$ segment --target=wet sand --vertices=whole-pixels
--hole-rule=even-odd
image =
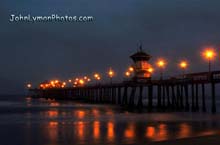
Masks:
[[[77,145],[113,145],[115,144],[130,145],[134,144],[139,145],[183,145],[211,145],[220,144],[220,114],[199,113],[171,112],[154,112],[150,113],[144,112],[140,113],[127,111],[116,106],[108,105],[78,103],[78,102],[43,100],[24,98],[20,100],[10,99],[7,95],[5,100],[0,98],[0,141],[2,145],[68,145],[72,144]]]
[[[155,142],[148,144],[151,145],[219,145],[220,143],[220,134],[218,135],[214,135],[206,136],[196,137],[183,139],[179,139],[167,141]]]

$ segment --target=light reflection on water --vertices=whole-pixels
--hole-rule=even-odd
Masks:
[[[51,143],[52,144],[56,144],[58,137],[58,122],[56,121],[50,121],[48,124],[48,129],[45,131],[47,131],[46,135],[47,134],[49,139]]]
[[[112,121],[109,121],[107,124],[107,139],[109,142],[113,142],[114,140],[115,135],[114,124]]]
[[[191,126],[186,123],[182,123],[179,125],[179,129],[178,138],[184,138],[190,136],[192,132],[192,130]]]
[[[98,121],[94,121],[93,124],[93,136],[94,140],[98,140],[100,136],[100,122]]]
[[[85,122],[81,121],[77,122],[74,124],[74,133],[78,138],[81,143],[84,139],[85,135]]]
[[[78,118],[79,119],[83,119],[85,116],[86,112],[82,110],[75,110],[77,111],[73,111],[74,117]]]
[[[83,108],[81,104],[79,108],[74,108],[72,115],[67,113],[63,116],[67,117],[71,115],[72,119],[66,121],[66,120],[62,118],[62,124],[59,119],[60,118],[55,119],[59,121],[49,121],[49,127],[44,127],[46,130],[49,128],[49,138],[52,145],[57,138],[65,138],[61,135],[58,135],[58,132],[65,132],[69,133],[73,135],[73,139],[75,143],[84,144],[92,143],[93,144],[110,144],[121,143],[126,144],[141,143],[153,141],[160,141],[178,138],[184,138],[191,137],[199,135],[206,135],[215,134],[216,132],[215,130],[211,130],[211,131],[204,126],[204,128],[198,127],[192,127],[197,123],[189,122],[148,122],[148,120],[136,120],[121,120],[116,117],[112,117],[119,112],[114,111],[110,106],[106,108],[107,107],[101,108]],[[54,117],[58,117],[59,114],[57,110],[49,111],[44,114],[44,118],[54,119]],[[130,114],[126,112],[126,114],[129,114],[131,118],[136,116],[138,114],[132,113]],[[71,128],[73,129],[73,133],[67,131]],[[111,117],[105,118],[106,115]],[[142,115],[147,115],[146,113]]]
[[[127,144],[128,143],[134,143],[135,133],[135,127],[134,123],[131,122],[130,124],[129,122],[124,131],[124,136]]]
[[[48,141],[51,144],[59,144],[58,140],[60,140],[68,138],[72,143],[79,144],[113,144],[120,143],[127,144],[142,143],[146,143],[152,141],[161,141],[169,139],[184,138],[191,137],[193,133],[196,137],[196,132],[192,130],[192,128],[189,124],[185,123],[180,123],[176,129],[177,129],[176,135],[170,135],[172,131],[169,129],[167,124],[163,123],[158,124],[153,126],[151,125],[145,125],[145,132],[138,132],[140,131],[144,131],[142,127],[135,123],[125,123],[125,125],[120,125],[116,127],[116,123],[112,121],[105,122],[95,121],[89,123],[82,121],[77,121],[72,124],[63,122],[63,123],[55,121],[51,121],[43,126],[43,130],[45,131],[48,136]],[[200,131],[199,130],[198,135],[207,135],[216,134],[217,132],[213,130],[212,131],[208,130]],[[137,128],[138,125],[141,128]],[[59,134],[62,132],[64,134]],[[68,131],[72,130],[73,132]],[[119,131],[122,130],[122,132]]]
[[[181,138],[185,138],[204,135],[216,134],[220,132],[219,115],[211,116],[213,115],[170,113],[134,113],[123,111],[118,107],[106,105],[95,105],[64,102],[48,101],[35,101],[28,99],[23,105],[18,105],[16,109],[11,109],[11,114],[0,115],[0,128],[1,126],[0,135],[5,145],[18,143],[24,145],[28,144],[35,145],[39,144],[44,145],[58,145],[81,144],[95,144],[99,145],[104,144],[146,144],[153,141],[160,141]],[[9,134],[18,136],[14,140],[10,140],[7,136]],[[9,106],[6,110],[10,110]]]
[[[53,110],[48,110],[44,115],[43,113],[43,118],[55,119],[55,121],[49,121],[48,126],[43,127],[48,131],[48,135],[50,144],[57,144],[59,139],[66,138],[59,134],[59,132],[66,132],[72,134],[73,136],[74,143],[79,144],[86,144],[90,143],[95,144],[101,144],[105,143],[110,144],[121,143],[126,144],[141,143],[153,141],[160,141],[178,138],[185,138],[194,136],[199,135],[206,135],[215,134],[217,131],[204,128],[204,131],[201,127],[197,130],[193,127],[194,123],[190,122],[178,122],[173,124],[169,122],[154,122],[149,125],[146,119],[146,124],[144,120],[131,121],[121,120],[117,122],[117,118],[114,117],[114,115],[120,113],[110,106],[106,107],[97,108],[93,106],[87,107],[85,109],[83,104],[74,104],[79,107],[68,110],[59,110],[59,106],[61,106],[61,104],[53,100],[49,102],[49,106],[54,107]],[[162,119],[162,120],[167,117],[173,117],[171,113],[168,115],[157,116]],[[136,114],[131,114],[126,111],[119,115],[130,115],[135,117]],[[73,118],[66,122],[65,117],[70,117]],[[27,104],[31,105],[31,100],[27,99]],[[62,116],[62,123],[61,123],[58,116]],[[73,133],[68,131],[72,127]],[[90,120],[86,120],[85,119],[88,115]],[[73,126],[70,125],[73,120]],[[72,110],[72,114],[68,112]],[[145,128],[145,130],[142,129]]]
[[[55,117],[59,116],[58,115],[58,111],[56,110],[50,110],[46,112],[46,116],[47,115],[52,118]]]

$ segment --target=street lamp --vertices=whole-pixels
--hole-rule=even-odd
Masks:
[[[99,74],[97,73],[96,74],[95,72],[94,77],[96,80],[99,76]]]
[[[101,78],[99,74],[97,72],[96,74],[95,72],[94,77],[96,81],[96,84],[98,84],[98,80],[101,80]]]
[[[128,70],[131,72],[134,72],[134,69],[131,65]]]
[[[181,62],[180,60],[179,66],[183,71],[183,79],[185,74],[185,70],[186,70],[188,66],[188,62],[184,60],[182,60]]]
[[[126,71],[125,74],[126,77],[130,77],[131,73],[128,71]]]
[[[27,85],[28,90],[29,89],[33,86],[29,83]]]
[[[84,84],[85,83],[83,79],[81,79],[80,78],[79,83],[82,87]]]
[[[166,61],[162,59],[160,59],[157,61],[157,65],[160,69],[160,79],[163,80],[163,69],[164,69],[166,65]]]
[[[111,67],[108,72],[108,76],[110,77],[110,82],[112,85],[112,79],[115,74],[113,70],[112,69]]]
[[[66,86],[66,82],[64,82],[61,84],[61,88],[64,88]]]
[[[148,68],[148,70],[147,71],[152,74],[154,70],[153,68]]]
[[[213,48],[209,48],[203,51],[203,55],[208,61],[209,67],[208,68],[210,74],[211,72],[211,61],[215,58],[216,54],[215,50]]]

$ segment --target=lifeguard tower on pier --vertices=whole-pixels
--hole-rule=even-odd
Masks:
[[[141,44],[138,50],[139,51],[129,57],[133,60],[134,64],[132,65],[134,69],[134,74],[133,81],[146,81],[151,79],[151,74],[152,76],[153,69],[150,63],[149,62],[149,61],[151,57],[151,56],[143,51],[142,46]]]

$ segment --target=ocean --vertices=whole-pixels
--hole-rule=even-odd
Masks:
[[[121,106],[111,105],[89,104],[71,101],[59,101],[40,99],[34,99],[23,96],[0,96],[0,144],[3,145],[95,145],[130,144],[147,144],[150,142],[154,142],[177,139],[218,134],[220,135],[220,113],[213,114],[209,112],[205,113],[197,112],[192,113],[186,112],[155,112],[151,113],[145,112],[130,112],[120,107]],[[220,106],[218,101],[217,107]]]

